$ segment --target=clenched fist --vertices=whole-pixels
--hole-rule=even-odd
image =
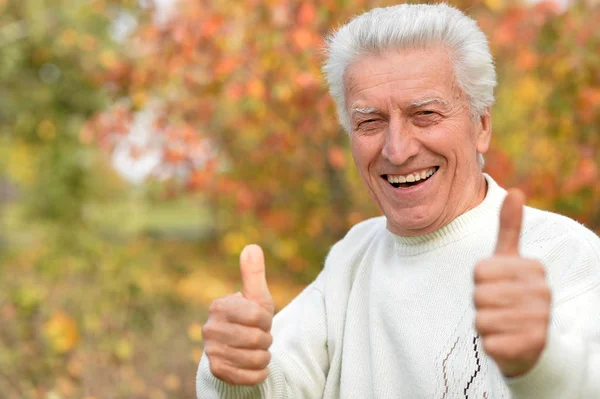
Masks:
[[[241,293],[232,294],[214,301],[211,305],[209,311],[209,317],[203,328],[203,337],[205,345],[205,353],[209,360],[211,372],[218,378],[230,384],[239,385],[255,385],[265,380],[268,375],[268,366],[271,356],[268,350],[272,342],[272,337],[270,333],[274,310],[274,305],[266,282],[264,256],[260,247],[256,245],[247,245],[240,255],[240,265],[243,289]]]
[[[482,340],[483,346],[488,355],[494,360],[504,375],[508,377],[520,376],[530,370],[537,362],[546,344],[550,316],[551,294],[545,276],[545,268],[538,261],[521,258],[518,251],[524,203],[524,196],[519,190],[511,190],[505,199],[500,214],[500,227],[495,253],[491,258],[481,261],[476,265],[474,276],[475,281],[474,302],[476,310],[476,328]]]

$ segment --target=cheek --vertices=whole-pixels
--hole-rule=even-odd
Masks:
[[[359,138],[354,138],[351,142],[351,150],[356,166],[361,169],[366,167],[370,161],[372,151],[369,145],[369,141]]]

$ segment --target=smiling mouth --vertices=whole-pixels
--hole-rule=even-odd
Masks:
[[[431,168],[423,170],[406,175],[389,175],[385,174],[381,176],[391,185],[395,188],[407,188],[415,186],[421,184],[430,178],[439,170],[439,165]]]

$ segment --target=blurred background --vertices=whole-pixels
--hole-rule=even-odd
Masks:
[[[359,180],[320,71],[324,35],[356,13],[396,2],[359,0],[0,0],[0,398],[68,399],[73,398],[194,398],[194,373],[202,352],[201,330],[211,299],[239,290],[238,255],[245,243],[260,243],[266,253],[270,286],[279,309],[319,272],[328,249],[355,223],[378,213]],[[598,1],[523,3],[496,0],[474,1],[460,0],[452,3],[476,18],[490,40],[500,79],[493,111],[493,149],[487,157],[486,171],[506,186],[518,186],[528,194],[528,204],[566,214],[600,233],[600,6]]]

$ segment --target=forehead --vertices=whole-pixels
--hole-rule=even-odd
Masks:
[[[353,106],[355,102],[392,102],[399,106],[405,103],[414,103],[427,98],[436,97],[451,101],[457,97],[453,68],[449,52],[444,47],[435,47],[427,49],[390,50],[379,54],[366,54],[359,57],[348,67],[344,76],[344,85],[347,107]]]

